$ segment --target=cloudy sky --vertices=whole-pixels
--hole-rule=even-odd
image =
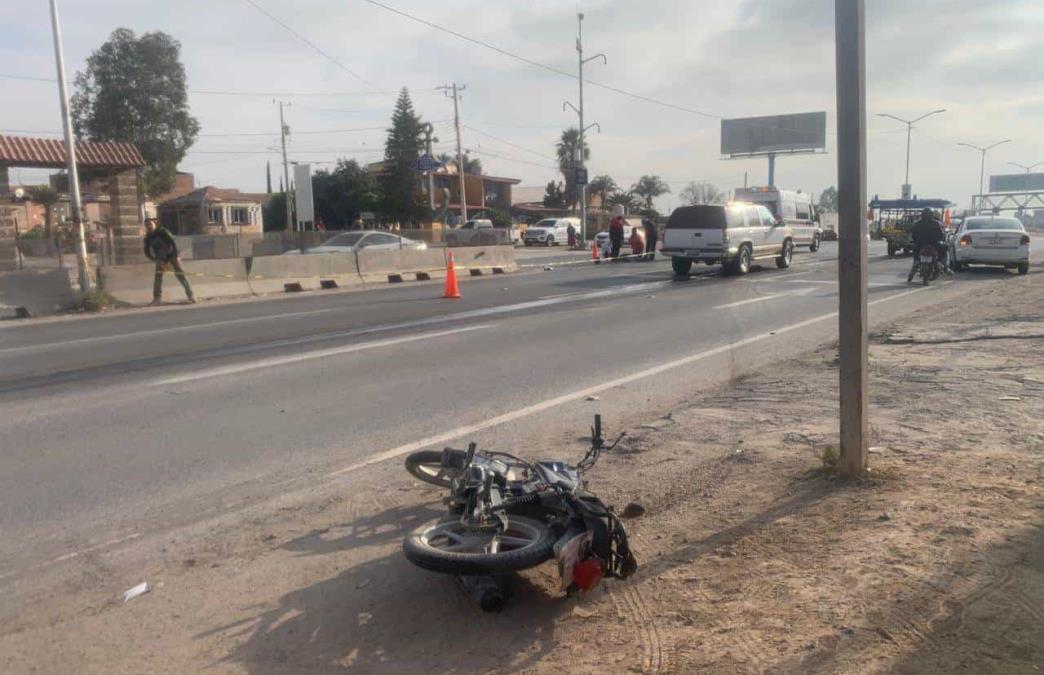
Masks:
[[[434,87],[454,81],[465,84],[463,144],[482,160],[487,173],[520,178],[524,185],[540,185],[555,177],[554,142],[562,128],[577,120],[561,103],[577,99],[576,80],[522,62],[360,0],[183,0],[163,3],[128,0],[60,1],[69,80],[115,27],[168,32],[181,42],[193,113],[202,125],[201,136],[182,165],[203,184],[263,191],[266,160],[278,160],[278,98],[289,102],[290,159],[320,163],[348,157],[364,162],[380,159],[385,128],[399,87],[408,86],[420,115],[435,124],[440,150],[452,149],[452,102]],[[719,156],[720,118],[827,110],[827,154],[778,159],[776,184],[816,192],[836,182],[833,0],[529,0],[443,1],[386,0],[384,4],[554,68],[575,73],[576,10],[585,12],[584,41],[588,54],[605,53],[609,63],[592,62],[585,71],[590,80],[703,114],[672,109],[593,86],[585,87],[586,120],[601,124],[601,133],[590,136],[592,174],[608,173],[626,187],[646,172],[661,175],[674,191],[657,201],[662,211],[676,205],[678,191],[690,180],[709,181],[724,189],[766,181],[765,160],[722,161]],[[946,197],[965,205],[978,186],[979,155],[955,144],[985,145],[1010,137],[987,158],[987,174],[1020,171],[1006,162],[1044,162],[1044,3],[1035,0],[868,0],[869,194],[896,195],[903,178],[906,127],[873,115],[882,111],[909,118],[940,107],[949,111],[924,122],[914,132],[910,179],[918,195]],[[47,3],[20,3],[16,28],[0,43],[1,133],[40,134],[61,129],[54,83],[9,77],[54,78],[54,65]],[[325,52],[325,57],[257,8],[264,9]],[[35,180],[38,174],[24,170],[12,179]]]

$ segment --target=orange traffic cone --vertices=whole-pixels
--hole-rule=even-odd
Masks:
[[[597,242],[592,241],[592,260],[596,263],[600,263],[600,258],[597,246]]]
[[[448,251],[445,288],[444,294],[444,298],[449,299],[460,299],[461,295],[458,286],[454,265],[452,251]]]

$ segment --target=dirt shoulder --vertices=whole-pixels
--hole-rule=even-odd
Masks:
[[[628,523],[641,568],[637,576],[573,601],[558,593],[550,564],[519,576],[509,608],[499,615],[483,615],[450,579],[411,567],[399,551],[404,529],[440,513],[439,492],[415,484],[399,469],[390,482],[359,483],[350,495],[289,511],[277,521],[247,521],[203,539],[177,541],[131,576],[102,557],[83,561],[77,571],[15,615],[0,619],[0,669],[4,672],[230,672],[234,673],[413,672],[1036,672],[1044,657],[1044,286],[1033,275],[990,280],[957,304],[891,327],[872,336],[872,479],[862,483],[843,482],[823,470],[823,450],[836,445],[837,351],[829,347],[697,396],[649,425],[639,427],[591,473],[592,488],[617,505],[638,500],[647,513]],[[532,455],[583,451],[576,437],[550,439]],[[155,586],[151,593],[123,605],[118,593],[145,577]]]

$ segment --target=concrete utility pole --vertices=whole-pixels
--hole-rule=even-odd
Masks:
[[[287,157],[286,144],[286,137],[289,133],[289,129],[284,120],[284,103],[279,100],[280,116],[281,138],[282,155],[284,172],[284,182],[285,214],[287,231],[295,229],[292,216],[291,206],[289,170],[288,168],[289,164]]]
[[[454,103],[454,116],[457,150],[457,158],[459,181],[462,224],[468,220],[466,197],[465,180],[464,176],[465,170],[462,151],[462,147],[458,101],[459,97],[458,92],[462,91],[466,89],[466,85],[453,83],[452,85],[444,85],[436,88],[443,91],[448,96],[452,95]]]
[[[432,123],[426,123],[422,126],[425,137],[425,152],[430,158],[432,155],[432,149],[433,127]],[[435,205],[434,196],[434,188],[433,171],[428,171],[427,174],[429,210],[434,214]]]
[[[76,154],[65,77],[64,59],[57,5],[56,0],[50,0],[50,6],[57,74],[59,89],[68,170],[71,213],[76,230],[76,253],[78,269],[78,279],[80,290],[85,293],[90,290],[90,283],[80,189],[76,159]]]
[[[585,168],[585,137],[587,129],[597,127],[600,133],[600,125],[595,123],[585,126],[584,121],[583,72],[584,63],[600,58],[607,64],[607,58],[604,54],[600,53],[585,59],[583,55],[582,34],[582,22],[584,18],[584,13],[578,13],[578,31],[576,43],[578,57],[579,108],[568,102],[563,103],[563,111],[567,107],[571,108],[578,114],[579,122],[579,136],[576,162],[579,168]],[[587,218],[586,195],[586,184],[579,186],[579,194],[581,218],[581,226],[580,230],[584,239],[588,237],[586,222]]]
[[[901,192],[904,199],[909,199],[912,193],[910,185],[909,173],[910,161],[911,135],[912,129],[914,124],[930,116],[946,112],[946,109],[939,109],[927,113],[911,120],[906,120],[890,114],[884,113],[877,113],[878,116],[892,119],[898,121],[907,125],[906,161],[905,178]]]
[[[983,201],[984,189],[984,171],[986,154],[990,150],[1000,145],[1011,142],[1011,138],[996,142],[986,147],[982,147],[962,142],[957,145],[970,148],[981,152],[981,158],[979,184],[979,188],[977,200],[980,208]],[[975,208],[975,204],[973,201],[973,208]]]
[[[836,77],[838,144],[839,288],[840,454],[842,474],[849,477],[863,476],[867,470],[868,430],[867,258],[865,209],[866,199],[866,106],[865,71],[865,0],[835,0]]]

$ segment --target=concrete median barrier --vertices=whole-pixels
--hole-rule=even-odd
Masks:
[[[75,303],[79,294],[75,281],[76,269],[60,268],[45,270],[28,270],[4,272],[0,273],[0,316],[6,317],[25,316],[24,311],[31,316],[38,316],[60,312]]]
[[[413,250],[409,249],[397,250],[370,250],[364,249],[358,252],[359,273],[366,283],[387,283],[391,281],[406,281],[445,278],[445,257],[442,249]]]
[[[181,261],[197,299],[233,297],[251,295],[251,289],[247,282],[246,268],[243,258]],[[151,303],[155,266],[152,262],[142,264],[105,266],[98,269],[99,285],[116,300],[131,304]],[[172,272],[167,272],[164,277],[164,295],[169,298],[183,292]]]
[[[295,255],[254,257],[250,260],[248,278],[250,287],[255,294],[284,292],[287,284],[299,284],[302,290],[313,290],[332,287],[331,281],[339,288],[361,284],[362,280],[354,253],[330,253],[329,254]]]
[[[502,246],[463,247],[449,249],[453,252],[455,266],[459,270],[467,270],[467,273],[477,276],[485,274],[517,272],[519,268],[515,256],[514,246]]]

